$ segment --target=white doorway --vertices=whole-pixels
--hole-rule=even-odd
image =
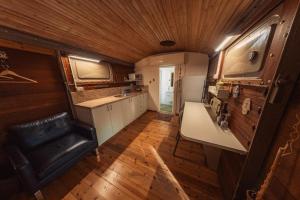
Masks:
[[[171,67],[160,67],[159,71],[160,71],[159,93],[159,95],[160,105],[159,103],[160,109],[159,107],[160,112],[172,114],[174,109],[174,85],[175,67],[173,66]]]

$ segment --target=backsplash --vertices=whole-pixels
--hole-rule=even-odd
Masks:
[[[118,87],[106,88],[90,90],[86,90],[74,92],[71,92],[73,103],[75,104],[90,100],[111,96],[122,93],[122,91],[126,89],[130,89],[130,86],[125,86],[127,87]]]
[[[138,87],[144,91],[148,91],[148,86],[139,85],[139,86],[132,85],[132,86],[115,87],[109,88],[105,88],[89,90],[78,91],[76,92],[71,92],[72,100],[73,100],[73,104],[75,104],[91,100],[101,98],[115,95],[120,94],[126,90],[130,89],[128,90],[136,91]]]

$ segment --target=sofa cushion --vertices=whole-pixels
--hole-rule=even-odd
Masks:
[[[61,113],[51,117],[19,125],[14,126],[9,129],[13,134],[13,136],[17,141],[20,147],[25,151],[32,149],[51,140],[55,139],[65,134],[71,130],[71,121],[67,113]]]
[[[28,159],[30,160],[33,166],[37,173],[37,177],[41,179],[46,176],[73,158],[78,156],[87,149],[91,149],[88,146],[93,145],[93,141],[91,141],[75,133],[74,134],[70,133],[70,134],[64,136],[60,138],[42,146],[27,154]]]

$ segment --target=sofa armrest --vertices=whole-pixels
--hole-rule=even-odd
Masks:
[[[32,167],[30,162],[17,146],[13,145],[11,145],[7,147],[7,149],[10,161],[17,174],[21,181],[23,186],[25,187],[32,193],[36,192],[38,185],[38,181]]]
[[[11,145],[7,147],[7,148],[9,155],[10,160],[15,170],[18,170],[23,168],[30,164],[28,160],[25,156],[20,150],[17,146],[13,145]]]
[[[74,121],[73,123],[73,127],[74,131],[78,132],[79,133],[83,136],[91,140],[96,141],[97,141],[96,133],[95,128],[91,126],[78,121]]]

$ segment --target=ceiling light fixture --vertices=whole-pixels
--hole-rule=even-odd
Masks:
[[[233,37],[234,36],[227,36],[219,45],[215,50],[217,52],[221,50],[225,47],[226,47]]]
[[[98,63],[101,61],[99,59],[95,59],[83,57],[74,55],[70,55],[67,57],[81,60],[88,61]]]
[[[162,46],[171,47],[169,46],[173,46],[177,43],[175,41],[171,40],[164,40],[160,42],[160,45]]]

